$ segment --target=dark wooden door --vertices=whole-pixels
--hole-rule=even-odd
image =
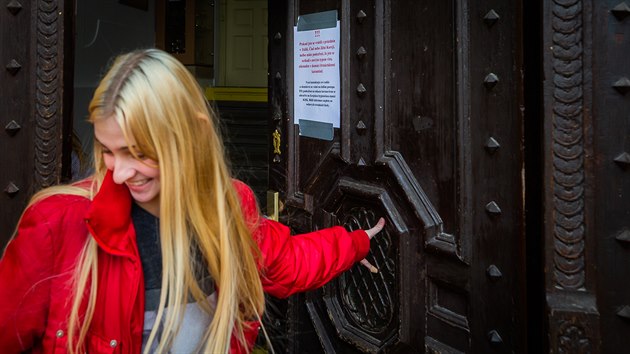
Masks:
[[[0,61],[2,65],[0,72],[0,168],[0,244],[0,254],[13,232],[20,216],[31,194],[39,189],[59,183],[62,179],[62,159],[66,160],[65,166],[69,167],[70,154],[62,154],[62,150],[70,148],[72,100],[72,42],[73,1],[53,0],[6,1],[0,9]]]
[[[549,351],[559,353],[628,353],[630,346],[630,225],[630,119],[630,67],[627,60],[630,55],[630,9],[627,2],[610,0],[602,1],[544,1],[543,12],[543,65],[545,78],[544,88],[545,174],[545,290]]]
[[[269,3],[270,106],[270,144],[270,187],[278,191],[285,208],[280,218],[298,233],[339,224],[351,229],[371,227],[381,215],[388,221],[383,233],[373,240],[368,259],[381,270],[375,275],[358,265],[317,291],[295,297],[280,306],[288,320],[283,324],[290,341],[279,344],[280,351],[296,353],[417,352],[469,353],[526,352],[525,308],[523,150],[521,20],[521,1],[346,0],[286,1]],[[299,15],[337,9],[341,26],[341,125],[331,142],[302,136],[293,121],[293,30]]]

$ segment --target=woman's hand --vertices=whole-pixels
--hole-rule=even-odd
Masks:
[[[383,228],[385,224],[385,220],[384,218],[380,218],[375,226],[365,231],[369,237],[371,239],[380,232]],[[379,269],[369,263],[366,259],[364,259],[359,262],[364,266],[366,267],[373,273],[377,273]]]

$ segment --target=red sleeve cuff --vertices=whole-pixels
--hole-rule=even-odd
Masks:
[[[369,252],[370,248],[370,238],[364,230],[357,230],[349,233],[352,238],[354,243],[357,250],[355,261],[359,261],[365,258]]]

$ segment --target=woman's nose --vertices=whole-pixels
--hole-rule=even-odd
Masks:
[[[114,164],[113,174],[113,178],[114,182],[118,184],[122,184],[134,176],[135,170],[130,163],[123,158],[117,158]]]

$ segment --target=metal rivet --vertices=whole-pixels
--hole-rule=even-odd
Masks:
[[[363,84],[362,83],[358,85],[356,90],[358,95],[362,97],[363,96],[364,96],[367,91],[367,90]]]
[[[60,329],[61,330],[57,330],[56,333],[56,337],[59,338],[63,337],[64,335],[64,331]]]
[[[624,243],[630,243],[630,230],[628,229],[626,229],[621,232],[615,237],[616,239],[617,240]]]
[[[10,196],[11,198],[15,196],[19,191],[20,190],[17,185],[16,186],[13,182],[9,182],[9,184],[5,187],[4,192]]]
[[[280,32],[277,32],[274,37],[274,40],[278,41],[282,39],[282,36]]]
[[[115,340],[111,340],[110,343],[109,342],[111,348],[115,348],[118,344],[119,343]]]
[[[366,166],[366,163],[364,159],[362,158],[360,158],[357,164],[359,166]]]
[[[11,121],[5,126],[5,130],[9,136],[15,136],[17,132],[21,129],[21,126],[14,120]]]
[[[367,53],[366,49],[362,46],[357,50],[356,56],[361,60],[365,57]]]
[[[359,23],[363,23],[363,22],[367,16],[365,12],[362,10],[360,10],[357,14],[357,19]]]
[[[621,153],[621,154],[614,158],[614,161],[618,164],[623,167],[626,167],[630,165],[630,154],[629,154],[626,152]]]
[[[629,90],[630,92],[630,80],[626,77],[622,77],[613,84],[613,88],[617,90],[620,94],[625,95]]]
[[[616,313],[618,316],[623,318],[630,319],[630,306],[626,305],[625,305]]]
[[[22,8],[22,7],[21,3],[16,0],[11,0],[7,6],[7,9],[14,15],[16,15]]]
[[[492,201],[486,205],[486,211],[491,214],[495,215],[499,215],[502,212],[500,208],[496,202]]]
[[[502,338],[496,330],[490,330],[492,331],[488,332],[488,338],[491,343],[495,344],[499,344],[503,342]]]
[[[357,125],[356,128],[358,133],[361,134],[365,133],[365,132],[367,128],[365,124],[362,120],[360,120]]]
[[[485,145],[485,149],[491,154],[492,154],[497,151],[500,147],[500,145],[497,140],[492,137],[490,137],[487,141]]]
[[[620,21],[622,21],[627,17],[630,15],[630,6],[629,6],[624,2],[622,2],[614,7],[611,11],[614,16]]]
[[[21,65],[14,59],[12,59],[6,67],[6,68],[12,75],[16,75],[17,72],[21,69]]]
[[[500,18],[500,17],[496,11],[492,9],[482,18],[488,27],[492,27]]]
[[[497,75],[493,73],[489,73],[484,79],[484,84],[487,89],[492,89],[499,81],[499,79]]]
[[[491,279],[496,280],[500,279],[502,277],[502,273],[501,272],[496,265],[490,265],[487,270],[487,274]]]

